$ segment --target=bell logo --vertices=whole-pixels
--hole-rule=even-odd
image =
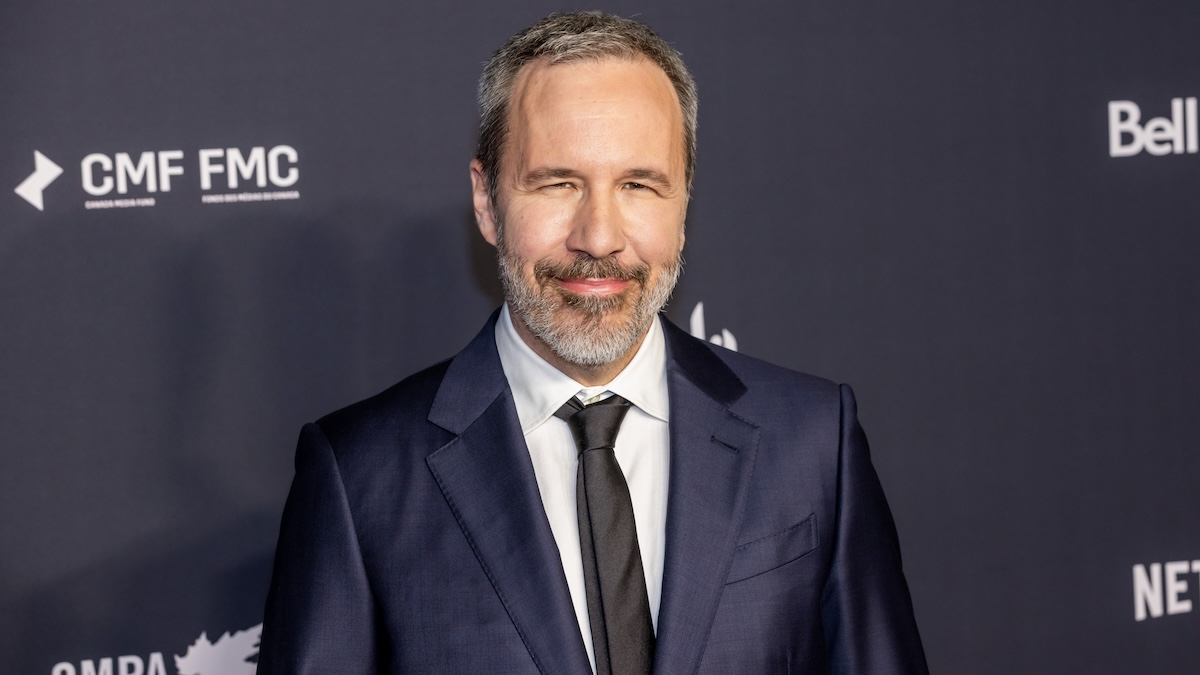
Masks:
[[[1144,125],[1140,124],[1142,112],[1139,106],[1131,101],[1111,101],[1108,105],[1109,129],[1109,151],[1111,157],[1127,157],[1136,155],[1144,150],[1151,155],[1160,156],[1171,154],[1197,153],[1200,149],[1197,131],[1197,97],[1171,99],[1171,118],[1158,117],[1148,120]]]

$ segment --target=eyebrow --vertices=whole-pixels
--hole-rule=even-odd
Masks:
[[[524,175],[524,179],[528,182],[538,182],[549,179],[562,178],[576,178],[581,176],[576,170],[564,168],[548,167],[537,169]]]
[[[629,178],[658,183],[666,187],[672,187],[672,183],[668,176],[661,172],[653,169],[639,168],[629,172],[628,176]]]
[[[582,175],[577,171],[569,168],[547,167],[534,170],[524,175],[524,181],[529,182],[538,182],[549,179],[572,178],[578,178]],[[657,183],[668,188],[672,187],[672,182],[667,175],[660,171],[647,168],[635,168],[623,175],[628,179]]]

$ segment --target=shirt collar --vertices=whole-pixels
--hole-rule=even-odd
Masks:
[[[609,384],[598,387],[585,387],[557,369],[534,352],[516,332],[509,309],[505,303],[495,327],[495,339],[502,367],[511,389],[523,433],[527,434],[548,420],[568,398],[585,390],[588,397],[608,390],[622,396],[644,412],[662,421],[669,421],[669,412],[665,363],[665,340],[659,320],[654,321],[633,359]]]

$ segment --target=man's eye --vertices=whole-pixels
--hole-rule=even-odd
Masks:
[[[642,184],[635,182],[626,182],[625,187],[629,189],[642,190],[649,189],[648,187]]]

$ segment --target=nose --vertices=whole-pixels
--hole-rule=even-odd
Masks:
[[[573,220],[571,230],[566,241],[567,248],[572,252],[584,253],[593,258],[602,258],[620,253],[626,247],[625,224],[619,207],[612,196],[591,192],[583,198]]]

